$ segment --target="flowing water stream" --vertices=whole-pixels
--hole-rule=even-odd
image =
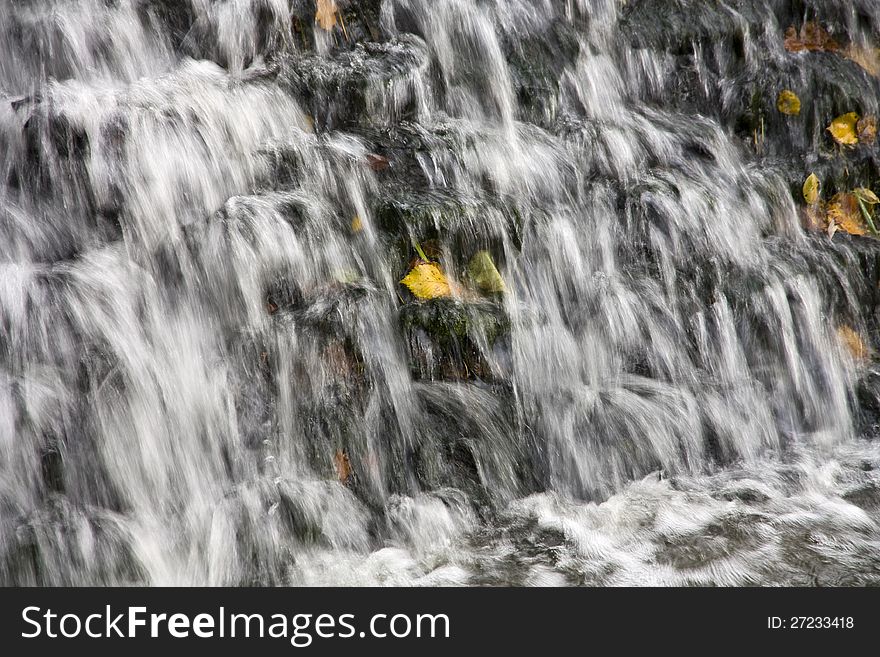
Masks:
[[[818,19],[843,43],[869,43],[880,35],[880,4],[873,0],[337,0],[342,19],[329,31],[316,26],[313,0],[0,0],[0,583],[34,585],[571,584],[610,585],[880,584],[880,367],[841,344],[838,328],[850,327],[871,351],[876,339],[880,241],[802,229],[800,183],[813,170],[829,185],[877,185],[880,151],[873,145],[837,152],[823,127],[841,112],[880,113],[880,81],[835,52],[789,53],[782,46],[786,27]],[[399,283],[414,259],[416,240],[465,291],[451,299],[417,302]],[[488,250],[507,284],[505,294],[489,296],[466,290],[466,263],[478,251]],[[781,88],[794,89],[804,102],[800,117],[784,117],[774,107]]]

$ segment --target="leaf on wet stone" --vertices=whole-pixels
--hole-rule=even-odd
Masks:
[[[858,113],[853,112],[836,117],[827,128],[836,142],[842,145],[855,145],[860,141],[857,132],[857,126],[859,119]]]
[[[809,230],[824,230],[829,229],[833,222],[829,222],[821,200],[814,205],[810,205],[805,208],[803,213],[804,223],[804,227]]]
[[[802,189],[803,196],[806,202],[811,205],[816,204],[819,198],[820,190],[820,182],[815,173],[811,173],[804,182]]]
[[[858,65],[870,75],[876,77],[880,77],[880,49],[862,46],[851,45],[842,53],[845,57]]]
[[[356,233],[362,232],[363,228],[363,222],[360,215],[355,215],[351,223],[351,230]]]
[[[797,95],[790,90],[784,90],[780,92],[777,101],[777,110],[783,114],[791,116],[796,116],[800,114],[801,106],[801,102]]]
[[[858,188],[853,190],[853,194],[864,203],[870,205],[875,205],[880,204],[880,199],[872,190],[865,188]]]
[[[484,292],[492,294],[497,293],[502,293],[506,291],[506,286],[488,251],[482,250],[473,256],[468,265],[468,274],[476,286]]]
[[[869,144],[875,141],[877,136],[877,119],[873,116],[866,116],[859,119],[856,125],[857,136],[860,143]]]
[[[852,357],[857,361],[867,360],[870,355],[870,351],[862,337],[859,333],[849,326],[845,325],[840,325],[837,330],[837,334],[841,344]]]
[[[369,153],[366,157],[369,167],[374,171],[381,171],[388,168],[391,162],[386,157],[373,153]]]
[[[315,20],[323,30],[328,31],[332,29],[337,23],[337,15],[338,9],[335,0],[316,0],[316,13]]]
[[[334,455],[334,462],[337,478],[341,483],[346,483],[352,474],[352,469],[349,457],[343,450],[337,449]]]
[[[827,221],[836,223],[838,228],[852,235],[867,235],[868,229],[860,210],[858,197],[852,193],[837,193],[830,201],[827,208]]]
[[[839,46],[832,36],[818,23],[814,21],[807,21],[798,32],[794,26],[790,26],[786,31],[784,37],[784,48],[790,52],[810,51],[815,52],[835,52],[839,50]]]
[[[438,264],[430,262],[420,262],[414,266],[408,274],[400,282],[406,286],[415,296],[421,299],[430,299],[448,297],[452,294],[451,287],[445,275]]]

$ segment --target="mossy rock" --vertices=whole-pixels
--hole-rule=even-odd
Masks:
[[[488,302],[478,303],[464,303],[447,299],[437,299],[427,302],[416,302],[407,304],[400,309],[399,319],[406,343],[410,351],[411,367],[414,376],[419,379],[464,380],[476,379],[493,381],[496,376],[487,357],[489,351],[499,346],[510,330],[509,320],[500,305]]]
[[[478,333],[484,336],[491,346],[499,336],[507,333],[510,328],[510,321],[499,304],[489,302],[465,303],[448,299],[436,299],[428,302],[418,302],[407,304],[400,309],[400,317],[401,327],[405,330],[420,328],[439,341],[464,338]]]
[[[474,249],[497,244],[507,236],[517,242],[522,222],[521,216],[516,207],[506,205],[498,200],[479,197],[468,197],[445,190],[401,191],[397,194],[386,196],[375,211],[380,230],[392,235],[421,240],[440,239],[449,245],[453,253],[467,253],[469,257]]]

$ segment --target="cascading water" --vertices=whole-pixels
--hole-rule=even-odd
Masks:
[[[830,180],[876,182],[880,152],[874,147],[832,154],[823,126],[845,110],[877,115],[880,83],[858,65],[833,53],[786,53],[781,38],[788,26],[821,19],[842,39],[866,43],[880,34],[880,6],[872,0],[362,0],[337,2],[341,19],[328,31],[316,25],[313,0],[5,0],[0,14],[0,542],[0,584],[37,584],[880,584],[880,448],[874,438],[880,402],[880,369],[843,348],[837,329],[846,325],[872,343],[880,273],[877,241],[803,230],[799,186],[811,170]],[[398,282],[410,268],[416,242],[459,283],[473,254],[488,250],[506,282],[504,295],[457,294],[453,299],[415,300]],[[805,106],[797,119],[775,112],[776,93],[797,90]]]

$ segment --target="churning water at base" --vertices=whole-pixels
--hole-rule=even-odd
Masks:
[[[833,53],[788,53],[781,44],[787,26],[820,19],[843,41],[868,42],[880,33],[880,6],[870,0],[733,0],[725,4],[683,0],[336,0],[342,16],[329,31],[316,26],[313,0],[6,0],[0,18],[0,584],[336,584],[699,585],[880,583],[880,367],[843,347],[837,329],[847,325],[875,344],[880,249],[872,239],[807,233],[800,226],[798,189],[810,170],[875,183],[880,153],[868,146],[841,156],[828,148],[824,125],[843,111],[878,114],[878,80]],[[449,278],[463,282],[469,258],[486,249],[500,268],[507,292],[418,302],[399,283],[414,259],[413,240],[440,261]],[[779,89],[794,88],[805,104],[799,118],[787,119],[774,110]]]

